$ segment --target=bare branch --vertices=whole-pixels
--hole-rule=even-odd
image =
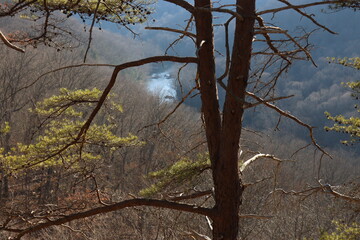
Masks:
[[[171,32],[180,33],[184,35],[192,38],[196,38],[196,35],[190,32],[185,31],[176,29],[174,29],[166,27],[145,27],[145,29],[150,30],[160,30],[167,31]]]
[[[291,190],[292,191],[287,191],[281,188],[277,188],[269,194],[272,194],[276,192],[279,192],[283,194],[290,195],[307,197],[314,193],[319,192],[327,193],[332,195],[340,199],[351,202],[360,203],[360,198],[352,197],[342,194],[334,190],[334,186],[332,186],[329,184],[323,184],[319,182],[320,186],[315,187],[311,187],[307,189],[299,191],[295,191]]]
[[[265,104],[263,103],[266,102],[272,102],[285,99],[290,98],[295,96],[293,95],[288,95],[290,96],[285,96],[272,98],[268,99],[264,99],[264,102],[251,103],[248,104],[244,106],[244,109],[251,108],[257,106],[261,104]]]
[[[310,15],[305,13],[298,8],[288,2],[289,1],[283,0],[277,0],[289,6],[290,7],[291,7],[297,12],[303,16],[309,19],[310,20],[316,25],[329,32],[329,33],[336,34],[336,32],[334,32],[325,26],[319,23]]]
[[[341,199],[352,202],[360,203],[360,198],[352,197],[342,194],[334,190],[334,186],[332,186],[329,184],[322,184],[319,179],[318,183],[320,184],[323,191],[323,192],[332,194],[334,196]]]
[[[230,58],[230,53],[229,40],[228,27],[230,23],[235,17],[233,15],[231,18],[227,20],[228,21],[224,24],[225,30],[225,41],[226,57],[226,61],[225,70],[223,74],[216,80],[221,83],[222,83],[222,80],[227,76],[229,72]]]
[[[17,12],[22,10],[31,5],[32,4],[36,3],[39,0],[33,0],[29,1],[21,0],[14,4],[9,10],[10,11],[4,12],[0,12],[0,17],[10,16],[14,16]]]
[[[128,68],[135,67],[151,63],[169,61],[173,62],[186,63],[197,63],[198,59],[194,57],[186,57],[164,56],[154,56],[156,57],[151,57],[135,61],[124,63],[125,64],[116,65],[108,84],[101,95],[97,104],[93,110],[90,114],[87,120],[80,130],[77,136],[71,142],[67,144],[59,150],[51,154],[45,158],[35,162],[25,164],[17,168],[11,170],[18,170],[31,167],[48,160],[55,156],[60,154],[66,150],[71,146],[77,143],[82,143],[85,137],[86,133],[95,117],[100,110],[111,90],[115,84],[117,76],[118,76],[119,72],[123,70]],[[89,64],[80,64],[75,67],[84,66],[89,66]],[[73,67],[70,66],[66,68]]]
[[[342,3],[346,1],[342,0],[331,0],[329,1],[323,1],[308,3],[307,4],[295,5],[283,7],[272,9],[270,9],[258,12],[257,14],[260,15],[271,13],[276,13],[282,11],[296,8],[299,9],[311,7],[321,5],[326,5],[331,4]]]
[[[238,13],[234,11],[228,9],[224,9],[220,7],[218,8],[212,8],[196,7],[198,8],[194,8],[197,10],[211,12],[217,12],[228,13],[235,17],[241,21],[245,20],[244,19],[243,16],[242,16]]]
[[[10,42],[9,41],[6,37],[2,32],[0,29],[0,38],[3,43],[10,48],[11,48],[17,51],[24,53],[25,51],[25,50],[15,45]]]
[[[257,215],[255,214],[247,214],[243,215],[239,215],[240,218],[248,218],[263,219],[270,219],[274,217],[272,216]]]
[[[171,112],[164,117],[161,121],[156,124],[159,125],[160,125],[166,121],[182,104],[191,94],[191,93],[198,88],[195,87],[191,89],[181,100],[181,101],[177,103],[177,104]]]
[[[203,215],[211,217],[212,215],[212,210],[207,208],[200,207],[192,205],[184,204],[163,200],[146,199],[131,199],[120,202],[106,206],[96,208],[86,211],[64,216],[55,220],[49,220],[43,223],[37,224],[22,230],[14,239],[18,240],[25,235],[31,233],[36,232],[42,229],[52,226],[61,225],[70,222],[74,220],[81,219],[97,215],[115,211],[127,208],[135,207],[140,206],[147,206],[163,208],[181,211]]]
[[[211,238],[205,235],[199,233],[193,230],[190,231],[192,232],[187,232],[187,234],[191,236],[192,239],[197,240],[211,240]]]
[[[177,39],[170,43],[168,47],[167,47],[165,51],[165,54],[166,56],[169,50],[169,49],[173,49],[174,46],[183,39],[186,35],[182,34]],[[190,19],[187,20],[187,23],[185,27],[182,31],[186,33],[190,27],[191,24],[194,18],[194,15],[191,15]],[[196,36],[194,33],[194,37],[187,36],[194,42],[195,46],[196,44]],[[180,72],[180,69],[179,70]],[[180,80],[179,81],[180,83]]]
[[[332,158],[332,156],[319,146],[315,139],[313,135],[313,127],[312,127],[309,125],[304,123],[300,120],[294,116],[287,112],[286,112],[274,105],[264,101],[264,100],[252,93],[248,92],[246,92],[247,95],[255,99],[260,102],[263,102],[263,104],[270,108],[274,109],[276,111],[280,114],[294,121],[300,125],[305,127],[309,130],[309,134],[312,142],[314,146],[315,146],[323,153],[331,158]]]
[[[93,30],[97,15],[98,10],[100,5],[101,0],[98,0],[97,3],[93,16],[92,22],[90,28],[89,33],[89,37],[87,46],[84,57],[84,62],[85,64],[86,60],[88,54],[89,49],[90,51],[90,46],[91,46]]]
[[[171,201],[180,201],[184,200],[193,199],[209,195],[213,193],[213,191],[211,190],[206,190],[208,191],[204,191],[198,192],[188,195],[181,196],[170,198]]]
[[[258,154],[254,156],[243,163],[242,163],[240,167],[240,171],[243,172],[247,166],[254,162],[255,161],[262,158],[267,158],[273,160],[277,162],[282,162],[284,161],[280,159],[275,157],[275,156],[268,154]]]

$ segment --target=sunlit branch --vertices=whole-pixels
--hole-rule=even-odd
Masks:
[[[272,216],[257,215],[255,214],[246,214],[242,215],[239,215],[240,218],[248,218],[263,219],[270,219],[274,217]]]
[[[228,21],[224,24],[225,30],[225,40],[226,58],[225,70],[224,72],[217,80],[217,81],[222,83],[222,80],[227,76],[229,72],[230,60],[230,55],[229,38],[228,29],[230,22],[235,18],[234,16],[227,20]]]
[[[267,43],[271,50],[276,54],[280,54],[280,51],[272,44],[271,39],[267,32],[263,32],[262,34],[266,40]],[[262,18],[258,16],[256,19],[258,22],[260,26],[261,27],[266,29],[266,27],[265,26]],[[288,60],[286,56],[282,55],[278,55],[286,61],[290,63],[291,63],[290,60]]]
[[[278,192],[287,195],[291,195],[298,196],[307,197],[317,192],[321,192],[333,195],[334,197],[345,200],[351,202],[360,203],[360,198],[352,197],[345,195],[334,190],[334,186],[333,186],[329,184],[323,184],[319,182],[320,186],[316,187],[311,187],[307,189],[300,191],[296,191],[290,190],[292,191],[287,191],[281,188],[277,188],[268,195],[270,195],[276,192]]]
[[[167,55],[167,54],[169,50],[169,49],[173,49],[174,44],[175,45],[187,35],[181,34],[183,35],[181,35],[175,40],[171,43],[169,45],[166,49],[165,51],[165,55]],[[185,32],[189,32],[188,31],[192,22],[194,18],[194,17],[193,13],[188,21],[187,19],[187,23],[186,26],[183,31]],[[194,34],[195,37],[193,38],[194,37],[189,37],[193,42],[196,46],[196,35]],[[179,70],[180,72],[180,69]]]
[[[270,56],[274,55],[282,57],[290,57],[291,59],[304,60],[304,58],[303,57],[295,56],[295,54],[300,52],[303,50],[299,49],[297,49],[292,51],[276,52],[266,52],[262,51],[258,52],[252,52],[252,55],[265,55]]]
[[[61,225],[61,226],[66,228],[75,233],[79,233],[83,235],[85,238],[90,240],[91,238],[88,237],[84,232],[85,231],[75,229],[68,225],[64,224]]]
[[[6,37],[2,32],[0,29],[0,38],[3,43],[10,48],[11,48],[17,51],[24,53],[25,51],[25,50],[15,45],[10,42],[9,41]]]
[[[245,109],[254,107],[265,103],[265,102],[267,103],[276,101],[285,99],[290,98],[295,96],[293,95],[288,95],[290,96],[285,96],[268,99],[264,99],[261,103],[260,101],[255,103],[249,103],[243,108]]]
[[[34,3],[35,3],[39,0],[32,0],[30,1],[23,0],[19,1],[9,9],[9,11],[0,13],[0,17],[8,16],[12,16],[16,14],[17,12],[22,10]]]
[[[323,191],[323,192],[331,194],[337,198],[339,198],[348,201],[353,202],[360,203],[360,198],[352,197],[345,195],[334,190],[334,186],[331,185],[327,183],[326,184],[322,184],[319,179],[318,183],[322,186],[320,187]]]
[[[203,234],[201,234],[193,230],[189,230],[192,232],[185,232],[192,238],[190,239],[199,240],[211,240],[211,238]]]
[[[291,64],[291,63],[283,53],[279,53],[281,52],[272,44],[272,40],[268,34],[270,33],[273,34],[277,33],[279,34],[283,34],[292,42],[303,52],[304,52],[308,59],[312,62],[315,67],[316,65],[311,55],[308,50],[300,45],[298,41],[293,38],[288,32],[277,27],[273,27],[265,26],[263,19],[259,16],[256,18],[261,28],[254,33],[257,34],[262,34],[265,38],[265,40],[268,45],[273,51],[274,53],[278,55]],[[283,40],[278,40],[281,41]]]
[[[35,162],[25,164],[17,168],[11,170],[17,170],[31,167],[46,161],[60,154],[66,150],[71,146],[78,143],[82,143],[86,134],[86,133],[95,117],[100,110],[114,85],[115,85],[116,79],[120,71],[128,68],[140,66],[151,63],[162,62],[166,61],[184,63],[197,63],[198,59],[194,57],[186,57],[164,56],[155,56],[135,61],[124,63],[125,64],[116,65],[108,84],[104,90],[98,101],[96,106],[90,114],[87,120],[80,130],[77,136],[70,142],[57,151],[51,154],[45,158]],[[71,66],[60,68],[63,69],[84,66],[93,66],[90,64],[80,64],[78,65]],[[59,69],[55,69],[57,70],[52,71],[59,71]],[[104,66],[110,66],[109,64]]]
[[[78,64],[66,66],[49,71],[42,74],[29,84],[25,86],[20,88],[12,93],[9,97],[9,99],[19,92],[26,89],[31,87],[35,84],[41,79],[46,76],[52,73],[58,72],[67,69],[83,67],[115,67],[118,65],[110,64],[96,64],[84,63],[82,64]]]
[[[173,109],[173,110],[168,113],[164,118],[159,121],[155,123],[153,123],[149,125],[145,126],[139,130],[137,131],[139,132],[146,128],[157,125],[158,127],[162,124],[167,121],[170,116],[176,112],[176,111],[185,101],[192,93],[192,92],[198,88],[195,87],[191,89],[190,90],[176,105]]]
[[[310,20],[316,25],[329,32],[330,33],[335,34],[337,34],[325,26],[316,21],[312,16],[303,12],[297,7],[296,7],[288,2],[289,1],[283,0],[277,0],[287,5],[303,16],[309,19]]]
[[[258,184],[271,179],[272,178],[274,177],[269,176],[271,177],[266,177],[255,181],[255,182],[248,183],[244,183],[244,186],[245,188]]]
[[[209,190],[205,191],[198,192],[188,195],[187,195],[175,197],[170,198],[171,201],[180,201],[185,200],[194,199],[205,196],[212,194],[213,192],[212,190]]]
[[[275,161],[278,162],[282,162],[284,161],[280,159],[275,157],[275,156],[268,154],[256,154],[256,155],[249,159],[243,163],[241,165],[240,170],[241,172],[245,170],[249,165],[259,159],[264,158],[270,159]]]
[[[238,19],[238,20],[243,21],[244,19],[245,18],[238,13],[234,11],[228,9],[216,8],[212,8],[196,7],[198,8],[194,8],[197,10],[211,12],[218,12],[227,13],[232,15]]]
[[[264,88],[265,87],[271,84],[273,86],[270,86],[265,94],[266,97],[275,87],[278,80],[283,73],[285,71],[289,68],[290,64],[291,63],[287,62],[286,61],[285,66],[282,66],[282,63],[280,68],[279,70],[270,82],[266,84],[265,84]]]

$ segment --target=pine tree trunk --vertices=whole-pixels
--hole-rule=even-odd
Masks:
[[[221,120],[218,102],[215,72],[212,15],[210,11],[201,11],[197,10],[195,14],[197,34],[197,41],[199,60],[198,71],[200,79],[200,89],[202,101],[202,110],[205,121],[205,127],[213,174],[215,197],[215,203],[213,221],[213,240],[234,240],[237,238],[239,226],[239,208],[244,187],[239,176],[238,159],[244,102],[249,73],[252,44],[254,33],[255,7],[255,0],[237,0],[237,11],[244,19],[236,19],[236,24],[229,76],[227,84],[227,91]],[[195,0],[195,6],[205,8],[211,7],[211,0]]]

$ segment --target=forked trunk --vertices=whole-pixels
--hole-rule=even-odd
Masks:
[[[238,159],[244,102],[249,73],[252,44],[254,33],[255,9],[255,0],[237,0],[237,11],[244,19],[236,19],[233,50],[232,51],[231,62],[227,84],[227,91],[221,120],[218,102],[215,73],[214,52],[212,20],[212,15],[210,11],[195,11],[199,60],[198,70],[200,79],[200,87],[202,102],[202,110],[205,121],[206,134],[212,166],[215,196],[215,203],[213,219],[213,240],[234,240],[237,238],[239,226],[239,208],[243,191],[243,184],[239,176]],[[207,8],[211,7],[211,0],[195,0],[195,7]]]

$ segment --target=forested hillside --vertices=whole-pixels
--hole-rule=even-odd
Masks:
[[[343,66],[336,58],[358,56],[360,30],[357,25],[359,1],[258,1],[255,8],[255,0],[216,2],[196,0],[194,4],[179,0],[169,0],[165,2],[139,1],[43,1],[1,1],[0,16],[1,43],[0,77],[0,239],[195,239],[206,240],[265,239],[358,239],[360,235],[360,169],[359,142],[353,141],[353,146],[341,146],[340,140],[350,135],[356,139],[359,126],[353,121],[353,132],[323,127],[334,125],[327,117],[342,114],[346,117],[357,118],[359,113],[354,106],[358,102],[357,87],[346,89],[340,82],[358,82],[360,70]],[[150,87],[151,82],[164,76],[176,94],[162,93]],[[345,16],[355,21],[344,21]],[[332,30],[340,33],[332,36]]]

